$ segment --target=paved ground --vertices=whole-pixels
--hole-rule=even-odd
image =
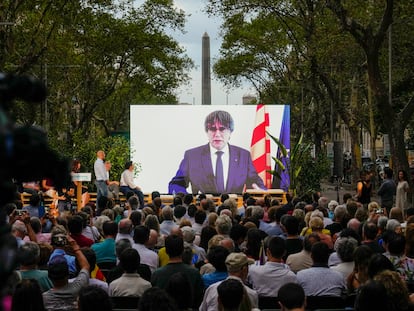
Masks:
[[[321,186],[322,186],[322,195],[329,198],[331,200],[335,200],[339,202],[340,203],[342,204],[342,198],[344,193],[351,193],[352,195],[356,194],[356,189],[352,188],[350,184],[343,184],[340,188],[338,192],[336,189],[336,185],[332,183],[327,182],[323,182]],[[375,193],[372,197],[372,201],[373,200],[380,202],[378,197]],[[338,196],[339,197],[339,201],[338,200]]]

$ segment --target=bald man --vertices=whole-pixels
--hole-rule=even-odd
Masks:
[[[106,198],[108,194],[108,176],[107,171],[105,165],[105,152],[101,150],[100,149],[97,153],[97,158],[94,164],[94,168],[95,178],[96,176],[95,184],[97,188],[97,201],[96,199],[97,206],[101,197],[105,196]]]

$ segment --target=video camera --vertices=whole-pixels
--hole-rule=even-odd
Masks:
[[[49,147],[46,132],[38,126],[16,125],[10,116],[10,109],[14,101],[18,99],[27,102],[42,102],[46,97],[46,88],[41,81],[28,76],[21,76],[0,73],[0,198],[0,262],[8,263],[0,266],[0,279],[5,280],[17,263],[16,257],[11,255],[16,253],[15,239],[11,238],[10,227],[7,223],[7,215],[5,205],[13,201],[16,193],[15,183],[20,183],[24,181],[35,181],[50,178],[56,188],[63,188],[70,184],[71,180],[70,173],[70,162]]]

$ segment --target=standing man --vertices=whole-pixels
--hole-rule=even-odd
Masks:
[[[96,179],[95,184],[97,188],[97,197],[96,201],[98,206],[99,199],[104,196],[107,197],[108,193],[108,186],[107,184],[108,180],[108,176],[104,161],[105,157],[105,152],[101,150],[100,149],[97,153],[97,158],[94,164],[94,171]]]
[[[393,205],[394,197],[396,193],[396,185],[394,181],[392,179],[393,175],[393,171],[390,167],[385,167],[384,170],[384,174],[385,178],[379,189],[377,193],[380,197],[381,202],[381,206],[382,208],[386,208],[387,212],[387,216],[389,213]]]
[[[250,152],[246,150],[228,143],[234,128],[234,120],[228,112],[219,110],[212,112],[206,117],[204,127],[209,143],[186,151],[176,174],[169,183],[169,193],[174,193],[182,192],[187,193],[186,189],[191,183],[191,191],[193,194],[202,193],[210,193],[214,194],[229,193],[242,193],[245,188],[266,189],[262,180],[258,175],[251,158]]]

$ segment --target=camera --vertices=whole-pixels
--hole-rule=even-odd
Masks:
[[[16,210],[15,211],[16,216],[22,216],[26,214],[28,212],[25,210],[18,209]]]
[[[384,213],[383,209],[379,208],[381,209],[378,209],[374,212],[377,214],[383,214]]]

